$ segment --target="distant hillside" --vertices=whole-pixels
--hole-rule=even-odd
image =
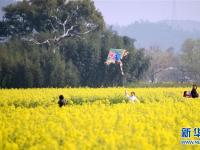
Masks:
[[[113,26],[113,30],[117,31],[120,35],[125,35],[130,37],[136,39],[136,43],[135,43],[137,47],[143,47],[147,48],[151,46],[155,46],[155,45],[159,46],[163,49],[168,49],[166,48],[172,47],[176,50],[174,51],[179,51],[184,40],[188,38],[200,38],[200,22],[192,21],[169,21],[165,20],[167,21],[162,21],[155,23],[150,22],[146,21],[136,22],[130,25],[126,26]]]

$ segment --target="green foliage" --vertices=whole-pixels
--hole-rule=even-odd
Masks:
[[[36,39],[41,40],[44,38],[39,34],[43,32],[50,33],[52,34],[48,35],[52,37],[57,36],[63,32],[63,29],[61,23],[64,23],[67,19],[66,26],[66,30],[72,26],[75,28],[71,35],[87,30],[87,24],[93,24],[98,26],[97,30],[102,30],[104,27],[104,22],[101,13],[96,10],[93,2],[89,0],[77,1],[70,1],[66,3],[62,0],[45,0],[47,1],[39,0],[31,0],[29,1],[25,1],[19,2],[15,4],[12,4],[4,8],[5,14],[4,20],[2,23],[2,25],[6,24],[7,26],[6,30],[8,35],[20,37],[22,36],[26,36],[33,33],[33,31],[39,33]]]
[[[93,87],[108,86],[115,86],[122,85],[126,82],[130,82],[141,79],[144,72],[148,69],[149,59],[144,56],[143,50],[136,50],[134,46],[134,40],[128,37],[119,36],[116,32],[112,31],[112,28],[104,30],[104,22],[100,12],[97,11],[93,2],[89,0],[79,1],[71,1],[64,5],[62,0],[49,0],[45,1],[39,0],[32,0],[30,1],[25,1],[6,7],[4,20],[1,24],[7,24],[7,33],[8,41],[0,45],[0,87],[60,87],[89,86]],[[62,22],[68,17],[73,16],[66,26],[70,27],[75,22],[72,20],[78,17],[77,27],[74,32],[84,32],[86,23],[94,23],[98,25],[97,29],[83,36],[78,36],[67,37],[58,43],[50,44],[34,44],[34,43],[22,40],[24,37],[28,37],[33,34],[33,30],[37,31],[34,36],[39,42],[47,38],[56,36],[62,32],[61,28],[57,28],[55,21],[51,16],[56,15]],[[120,66],[115,64],[107,66],[104,63],[107,57],[110,48],[123,48],[129,50],[129,55],[123,60],[125,76],[121,76]],[[50,20],[54,27],[60,31],[54,32],[52,25],[48,24]],[[55,11],[59,8],[59,12]],[[73,17],[74,13],[76,17]]]

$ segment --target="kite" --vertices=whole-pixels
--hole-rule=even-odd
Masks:
[[[121,60],[126,56],[128,55],[128,51],[124,49],[112,49],[112,47],[109,51],[107,59],[105,63],[106,65],[115,64],[119,64],[120,66],[121,74],[124,75],[123,69],[123,65]]]

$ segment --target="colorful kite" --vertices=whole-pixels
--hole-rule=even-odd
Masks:
[[[109,51],[107,59],[105,63],[106,64],[108,65],[113,64],[118,64],[120,65],[120,69],[123,76],[124,74],[123,69],[123,65],[121,60],[126,56],[128,55],[128,51],[123,49],[112,49],[112,47]]]

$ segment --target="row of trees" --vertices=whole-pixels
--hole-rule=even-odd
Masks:
[[[103,86],[114,86],[123,85],[124,82],[130,82],[141,79],[149,66],[150,58],[144,54],[144,50],[142,49],[137,50],[134,46],[134,40],[125,36],[120,36],[110,28],[106,29],[102,14],[96,10],[93,2],[89,0],[77,1],[49,0],[45,1],[41,0],[29,0],[10,5],[4,8],[5,14],[2,21],[0,21],[0,36],[2,41],[0,47],[0,87],[53,87],[76,86],[90,86],[94,87]],[[127,58],[123,60],[125,76],[121,75],[119,66],[114,64],[107,67],[104,63],[107,57],[108,51],[111,48],[123,48],[128,50],[129,54]]]
[[[200,40],[198,39],[187,39],[182,45],[181,51],[179,53],[175,53],[172,48],[170,48],[166,50],[162,50],[157,46],[153,46],[146,50],[146,55],[148,55],[151,59],[150,63],[151,63],[150,67],[146,73],[146,79],[147,79],[152,82],[161,82],[165,81],[170,82],[168,81],[175,82],[194,82],[199,83],[200,79]]]

